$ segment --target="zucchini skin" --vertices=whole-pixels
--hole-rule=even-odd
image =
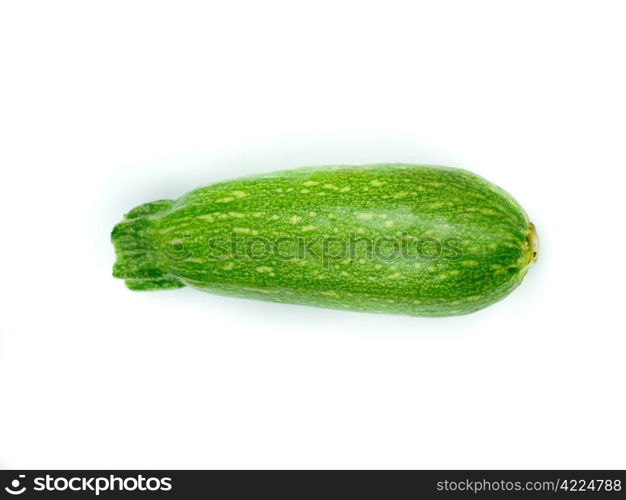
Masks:
[[[192,191],[177,200],[160,200],[135,207],[112,231],[117,260],[112,275],[125,280],[130,290],[160,290],[189,286],[212,293],[264,300],[359,311],[424,316],[448,316],[472,313],[502,299],[521,283],[530,265],[536,260],[538,244],[535,230],[521,206],[501,188],[468,171],[446,167],[403,164],[378,164],[374,165],[310,167],[253,176],[213,184]]]

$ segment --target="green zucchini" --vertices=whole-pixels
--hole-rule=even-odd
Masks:
[[[466,170],[435,166],[400,164],[379,164],[362,166],[332,166],[295,169],[236,179],[199,188],[175,200],[161,200],[144,204],[130,211],[111,233],[117,256],[112,275],[125,281],[130,290],[162,290],[188,286],[212,293],[273,301],[361,311],[426,316],[445,316],[472,313],[501,299],[519,285],[537,256],[537,235],[522,207],[501,188]]]

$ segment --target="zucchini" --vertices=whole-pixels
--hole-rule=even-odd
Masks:
[[[209,292],[240,297],[360,311],[428,316],[445,316],[471,313],[502,299],[521,283],[530,265],[536,261],[538,244],[534,227],[519,204],[501,188],[468,171],[446,167],[402,164],[380,164],[361,166],[332,166],[295,169],[219,182],[192,191],[177,200],[161,200],[144,204],[130,211],[111,233],[117,259],[112,274],[124,280],[130,290],[163,290],[188,286]]]

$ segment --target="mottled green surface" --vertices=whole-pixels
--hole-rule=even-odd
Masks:
[[[536,252],[533,229],[521,207],[503,190],[468,171],[434,166],[381,164],[365,166],[339,166],[296,169],[223,182],[196,189],[175,201],[162,200],[142,205],[129,212],[111,233],[117,257],[113,276],[124,279],[131,290],[156,290],[189,286],[215,293],[257,299],[363,311],[430,316],[442,316],[469,313],[493,303],[509,294],[522,280]],[[255,243],[246,253],[246,244]]]

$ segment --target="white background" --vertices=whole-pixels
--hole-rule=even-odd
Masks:
[[[422,2],[317,0],[313,2],[6,1],[0,9],[0,201],[2,282],[0,288],[0,468],[626,468],[624,208],[626,97],[624,13],[619,1]],[[471,316],[434,319],[352,313],[218,297],[188,289],[134,294],[110,276],[114,256],[108,233],[125,212],[142,202],[176,197],[200,185],[245,174],[308,165],[381,161],[423,162],[468,168],[505,188],[519,200],[537,226],[541,241],[540,259],[520,287],[504,301]]]

